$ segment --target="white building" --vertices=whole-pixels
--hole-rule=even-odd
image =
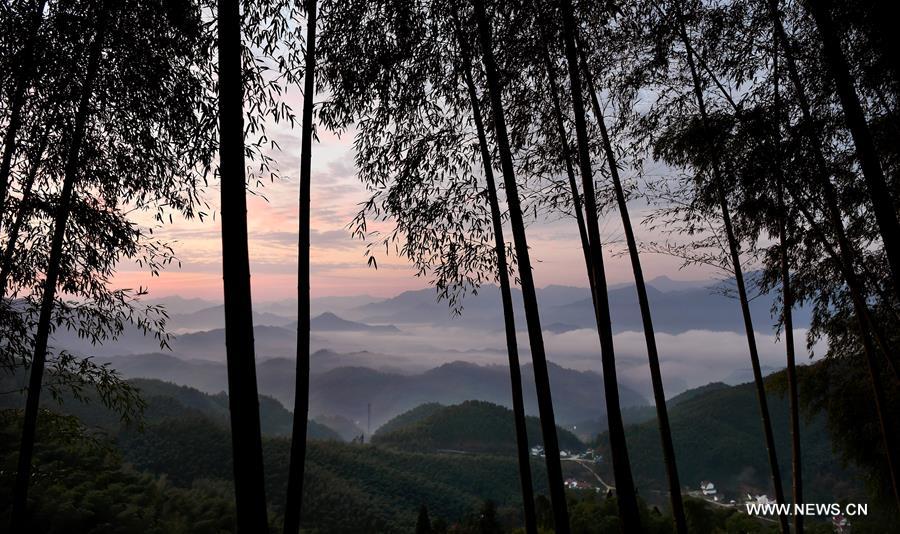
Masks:
[[[715,486],[712,482],[708,481],[702,481],[700,484],[700,489],[703,495],[708,497],[717,495],[717,491]]]

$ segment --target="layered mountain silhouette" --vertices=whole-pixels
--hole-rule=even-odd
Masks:
[[[429,323],[434,325],[501,329],[503,316],[498,287],[488,285],[481,288],[477,295],[467,296],[462,302],[462,313],[457,317],[451,316],[445,303],[437,302],[432,289],[407,291],[393,298],[367,304],[346,312],[350,317],[370,323],[413,324]],[[744,326],[738,301],[726,295],[727,283],[719,289],[679,283],[666,279],[661,281],[661,285],[672,289],[665,291],[656,288],[651,281],[647,288],[656,332],[676,334],[692,330],[743,332]],[[594,328],[594,312],[588,289],[552,285],[537,291],[542,323],[545,329],[557,333],[583,328]],[[638,331],[642,330],[642,320],[634,286],[630,285],[610,288],[609,297],[613,329],[618,332],[629,330]],[[750,302],[755,326],[758,330],[768,331],[775,322],[771,315],[775,295],[763,295]],[[802,328],[809,324],[809,308],[795,308],[794,319],[795,327]],[[521,293],[518,289],[513,289],[513,299],[517,317],[524,317]]]
[[[359,366],[330,368],[323,364],[313,363],[310,394],[310,413],[343,417],[361,427],[366,425],[370,404],[373,430],[398,415],[424,403],[456,404],[468,400],[480,400],[511,407],[509,372],[505,366],[484,366],[463,362],[452,362],[419,374],[403,374]],[[186,360],[159,353],[118,357],[113,360],[118,370],[127,378],[138,377],[159,379],[193,387],[209,393],[217,393],[226,389],[227,379],[225,364],[207,361]],[[550,363],[550,375],[557,420],[562,425],[581,421],[603,419],[605,415],[604,391],[601,376],[597,373],[572,370]],[[276,358],[260,361],[256,367],[260,393],[273,397],[286,406],[293,406],[295,364],[293,360]],[[522,367],[526,411],[532,415],[538,412],[531,364]],[[647,399],[626,385],[620,385],[620,394],[623,406],[647,405]],[[314,362],[329,358],[334,353],[322,350],[311,357]],[[357,354],[346,357],[354,358],[366,356]]]
[[[224,328],[224,306],[216,305],[189,313],[171,315],[169,319],[172,325],[180,331],[210,330]],[[253,316],[254,325],[273,326],[285,326],[293,322],[292,318],[271,313],[254,311]]]
[[[400,333],[400,331],[395,325],[371,325],[363,323],[346,320],[330,312],[325,312],[311,319],[310,323],[312,331],[350,331]],[[293,322],[291,326],[296,327],[296,322]]]
[[[177,355],[193,359],[224,360],[225,336],[224,327],[181,333],[183,324],[200,324],[172,322],[166,329],[172,334],[165,347],[161,347],[159,340],[132,327],[126,327],[119,338],[97,346],[69,331],[59,329],[54,335],[54,345],[78,354],[105,357],[126,354],[154,353],[166,348]],[[272,322],[281,323],[281,326],[269,326],[255,316],[254,337],[256,354],[263,357],[294,357],[296,353],[296,321],[272,314],[265,314],[258,316],[273,318]],[[311,329],[313,333],[331,334],[343,332],[363,332],[385,334],[401,333],[394,325],[373,325],[346,320],[328,311],[311,320]],[[216,311],[223,312],[220,307],[200,309],[200,320],[208,320]],[[174,316],[171,320],[176,321],[182,316]]]
[[[390,335],[420,327],[439,329],[448,327],[463,328],[492,335],[502,332],[503,315],[498,288],[488,285],[463,300],[461,315],[454,316],[445,302],[438,302],[433,289],[406,291],[393,298],[371,301],[371,297],[337,297],[326,301],[342,308],[342,312],[326,311],[312,318],[312,329],[317,348],[332,347],[331,341],[342,336],[359,334]],[[738,302],[706,287],[697,287],[699,282],[685,283],[655,278],[656,283],[673,290],[664,291],[648,286],[655,328],[660,333],[679,334],[691,330],[725,331],[742,334],[744,329]],[[173,354],[186,358],[224,360],[224,313],[221,305],[206,306],[207,301],[169,297],[155,302],[181,311],[170,315],[165,329],[175,336],[167,341]],[[542,323],[546,331],[561,334],[581,329],[595,329],[593,308],[587,288],[549,286],[538,291]],[[258,306],[254,317],[256,352],[260,358],[291,357],[295,356],[296,325],[294,315],[282,315],[271,310],[289,313],[296,302],[290,300]],[[124,354],[142,354],[165,350],[159,340],[127,325],[120,337],[95,347],[72,332],[60,329],[55,332],[52,345],[81,355],[106,357]],[[613,327],[617,331],[642,331],[642,321],[633,285],[612,287],[609,293]],[[775,321],[770,312],[774,303],[771,296],[762,296],[751,302],[755,328],[762,332],[770,331]],[[394,352],[392,343],[383,340],[354,348],[386,353]],[[797,307],[794,314],[795,328],[805,328],[809,322],[809,309]],[[513,299],[520,330],[524,330],[521,292],[513,290]],[[429,348],[434,353],[454,353],[458,348],[446,344]],[[420,341],[423,346],[431,341],[424,336]]]

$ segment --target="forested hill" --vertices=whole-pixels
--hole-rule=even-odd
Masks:
[[[701,480],[710,480],[730,499],[737,499],[751,490],[771,494],[768,463],[754,385],[750,383],[729,387],[719,382],[685,392],[669,401],[669,415],[682,487],[697,489]],[[809,502],[831,502],[847,497],[865,498],[858,473],[843,467],[833,451],[824,416],[819,415],[803,421],[801,428],[805,488],[805,496]],[[642,423],[628,426],[626,431],[632,468],[638,485],[653,490],[662,490],[666,484],[656,418]],[[791,460],[788,401],[773,385],[783,379],[781,372],[766,379],[769,386],[768,400],[773,424],[781,473],[785,486],[790,487]],[[605,432],[599,439],[601,447],[606,447],[607,439]]]
[[[68,397],[61,407],[49,401],[41,413],[35,460],[36,476],[29,496],[40,511],[41,523],[32,525],[34,532],[106,532],[101,525],[115,525],[121,533],[219,533],[233,529],[232,459],[226,395],[208,395],[193,389],[154,380],[134,380],[146,402],[143,425],[124,425],[94,397],[86,405]],[[516,458],[493,455],[424,454],[365,444],[339,442],[335,431],[310,421],[303,528],[323,532],[412,532],[418,507],[425,503],[433,517],[453,524],[477,512],[486,500],[493,500],[502,515],[515,522],[521,506]],[[292,415],[274,399],[261,398],[267,495],[276,525],[283,512],[290,445],[284,434]],[[19,396],[4,395],[0,413],[0,465],[6,473],[13,473],[21,417]],[[0,521],[7,517],[12,479],[0,475]],[[542,461],[532,461],[537,492],[546,494],[546,477]]]
[[[221,425],[228,425],[228,396],[223,393],[212,395],[191,388],[153,379],[133,379],[128,382],[136,387],[142,399],[146,404],[143,409],[143,424],[161,423],[173,418],[183,418],[189,416],[199,416]],[[122,429],[119,415],[105,408],[93,394],[85,404],[67,396],[61,406],[50,399],[45,399],[44,406],[61,413],[75,416],[88,427],[97,427],[107,432],[117,433]],[[261,395],[259,399],[262,434],[273,436],[286,436],[291,434],[292,414],[284,406],[272,397]],[[308,426],[308,438],[313,439],[342,441],[342,437],[334,430],[318,422],[310,420]],[[18,395],[1,395],[0,408],[18,408],[24,403]],[[17,389],[15,378],[7,376],[0,380],[0,386],[5,386],[3,391],[12,391]]]
[[[512,411],[502,406],[482,401],[467,401],[457,405],[443,407],[433,404],[427,404],[405,413],[385,425],[388,431],[379,430],[372,439],[373,443],[398,449],[422,452],[448,450],[469,453],[516,454],[515,422]],[[575,452],[584,451],[585,445],[571,432],[557,427],[560,449]],[[535,417],[527,417],[526,422],[529,447],[543,443],[539,420]]]
[[[416,424],[434,414],[446,408],[443,404],[433,402],[422,404],[395,417],[379,427],[376,431],[374,435],[379,437],[397,430],[406,428]]]

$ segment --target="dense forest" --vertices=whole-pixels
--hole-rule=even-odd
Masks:
[[[372,440],[374,444],[414,450],[432,450],[445,449],[494,454],[515,453],[515,429],[508,409],[482,401],[467,401],[459,405],[447,407],[431,413],[432,405],[426,404],[399,416],[378,429]],[[584,446],[570,431],[557,428],[561,449],[575,453],[583,452]],[[528,447],[544,446],[540,438],[539,421],[534,417],[527,417],[526,429],[530,438]],[[474,442],[468,441],[467,436],[475,438]]]
[[[37,449],[35,505],[42,519],[32,524],[34,530],[52,532],[67,528],[88,532],[219,532],[232,528],[234,509],[231,494],[226,397],[154,380],[133,380],[146,404],[141,425],[123,424],[115,412],[97,403],[66,402],[61,409],[50,401],[42,414],[47,432]],[[435,532],[486,532],[477,522],[485,506],[495,507],[495,532],[513,532],[521,519],[517,507],[515,450],[508,443],[514,434],[512,412],[486,403],[476,403],[467,410],[444,415],[458,421],[451,431],[431,423],[431,434],[422,423],[433,406],[426,405],[384,425],[387,437],[405,432],[428,437],[428,441],[395,440],[402,450],[375,435],[374,445],[344,442],[332,429],[310,422],[306,483],[311,489],[303,506],[316,511],[305,520],[319,532],[413,532],[421,505],[426,507]],[[587,533],[617,530],[615,503],[590,489],[570,490],[568,498],[572,506],[573,531]],[[261,405],[265,465],[287,468],[291,414],[271,398]],[[733,511],[718,510],[698,501],[689,514],[691,523],[714,525],[726,532],[767,532],[770,527]],[[716,475],[715,467],[695,454],[685,454],[685,476],[690,480],[696,471]],[[654,445],[641,435],[653,431],[653,424],[627,427],[637,453]],[[490,452],[501,445],[496,434],[487,436],[477,426],[486,419],[507,428],[505,449]],[[648,473],[636,463],[636,478],[646,488],[665,486],[665,473]],[[13,444],[18,422],[14,411],[3,410],[3,443]],[[730,395],[739,399],[752,393],[748,387],[724,387],[691,391],[694,399],[735,389]],[[265,486],[273,496],[285,492],[279,469],[269,469]],[[645,512],[655,532],[666,532],[669,519],[649,506]],[[746,438],[720,426],[714,429],[721,447]],[[537,457],[532,460],[539,494],[545,493],[546,476]],[[678,426],[679,410],[673,410],[677,450],[690,451],[691,445],[682,445],[681,433],[691,429]],[[584,470],[574,464],[565,468],[565,475],[584,479]],[[548,507],[539,514],[544,529],[553,526]],[[574,449],[578,440],[563,431],[561,443]],[[4,465],[8,465],[16,451],[12,447],[1,450]],[[272,526],[279,525],[283,512],[273,507]],[[823,437],[821,430],[809,433],[811,445]],[[755,464],[765,466],[765,454],[758,450]],[[847,496],[864,491],[861,487],[851,487]],[[816,470],[828,464],[812,462]],[[816,528],[827,532],[827,525],[818,524]],[[661,462],[657,454],[648,463]]]
[[[847,528],[842,512],[807,517],[800,505],[855,500],[871,504],[871,514],[852,518],[854,532],[883,532],[900,525],[900,336],[900,61],[891,5],[877,0],[215,0],[10,0],[0,4],[0,366],[2,370],[1,523],[12,532],[505,532],[813,532]],[[366,198],[343,223],[372,269],[400,257],[455,315],[483,288],[496,285],[503,320],[491,336],[503,342],[505,408],[474,399],[452,406],[418,408],[369,440],[371,421],[340,421],[341,431],[310,419],[315,327],[402,336],[402,327],[345,323],[333,314],[313,318],[319,207],[312,193],[327,180],[313,170],[325,138],[346,139],[354,175]],[[166,352],[174,336],[167,307],[151,302],[146,286],[124,287],[117,276],[127,267],[153,278],[180,266],[177,243],[164,230],[187,222],[218,225],[214,262],[222,305],[225,391],[217,395],[155,381],[126,380],[111,362],[61,342],[67,335],[92,348],[138,333]],[[716,276],[741,320],[741,347],[750,381],[733,389],[710,388],[673,402],[666,381],[676,363],[645,275],[657,255]],[[577,330],[590,332],[596,383],[602,415],[597,471],[581,456],[581,441],[560,423],[556,330],[540,307],[536,226],[558,220],[577,247],[576,268],[589,296]],[[260,393],[251,263],[254,225],[288,218],[291,258],[292,342],[290,407]],[[634,292],[650,407],[630,407],[622,338],[616,336],[611,264],[623,257]],[[782,513],[762,513],[695,494],[699,471],[735,491],[758,490],[758,500],[792,506]],[[294,212],[265,211],[251,198],[280,183],[297,184]],[[763,366],[768,335],[780,340],[777,375]],[[759,294],[770,298],[769,321],[760,322],[750,308]],[[281,146],[275,133],[295,131],[299,146]],[[575,472],[599,485],[581,490]],[[735,480],[734,464],[754,467]],[[365,431],[347,444],[340,433]]]

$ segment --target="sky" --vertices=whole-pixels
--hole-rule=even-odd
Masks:
[[[364,242],[352,238],[347,227],[367,194],[365,187],[356,177],[351,132],[340,137],[321,130],[312,155],[312,209],[311,290],[313,297],[366,295],[389,298],[403,291],[427,287],[427,281],[416,276],[403,258],[378,256],[378,270],[367,266]],[[300,133],[281,127],[269,131],[283,150],[273,154],[285,179],[254,188],[248,198],[248,220],[253,298],[256,303],[296,298]],[[171,242],[181,263],[155,277],[134,267],[121,266],[115,282],[119,287],[148,287],[151,299],[175,295],[222,301],[221,240],[218,213],[219,188],[214,182],[204,193],[215,215],[204,222],[177,219],[154,230],[154,235]],[[663,365],[672,393],[724,378],[734,371],[748,366],[744,336],[730,332],[690,331],[675,335],[659,334],[660,346],[667,347]],[[530,224],[527,233],[537,287],[554,284],[587,287],[587,281],[576,221],[569,218]],[[421,344],[461,348],[501,347],[499,338],[448,329],[426,329],[406,338],[409,348],[394,338],[385,341],[385,352],[426,365],[462,358],[459,354],[434,354],[435,362],[423,357],[434,350],[422,348]],[[549,354],[572,369],[597,370],[596,331],[581,330],[562,334],[545,333]],[[623,254],[621,220],[617,210],[601,216],[607,277],[609,284],[633,282],[629,258]],[[643,333],[623,332],[616,335],[621,378],[641,391],[648,389]],[[708,280],[722,275],[704,268],[680,269],[681,259],[646,253],[641,256],[646,280],[664,275],[675,280]],[[784,356],[780,338],[765,328],[758,335],[763,364],[779,367]],[[659,240],[665,238],[638,223],[651,209],[637,199],[629,205],[638,241]],[[369,333],[359,346],[344,346],[329,337],[327,348],[340,351],[362,350],[376,342]],[[490,358],[478,354],[478,362],[490,362]],[[801,340],[806,333],[799,329],[795,334]],[[507,227],[507,242],[512,238]]]
[[[427,287],[427,280],[415,277],[414,272],[402,257],[378,255],[378,270],[366,266],[365,242],[351,237],[347,226],[367,196],[365,186],[356,177],[351,131],[339,136],[320,128],[318,142],[314,142],[312,158],[311,241],[311,291],[313,297],[357,295],[393,296],[405,290]],[[270,154],[277,161],[283,180],[252,188],[248,200],[248,220],[253,300],[264,301],[287,298],[296,294],[300,138],[299,126],[294,130],[282,125],[269,125],[269,133],[282,149]],[[220,225],[217,211],[219,191],[218,184],[212,182],[203,195],[212,208],[213,217],[203,221],[178,219],[154,228],[154,235],[172,245],[180,263],[155,277],[133,265],[121,265],[115,281],[116,286],[126,288],[149,287],[151,298],[175,295],[220,300],[222,294]],[[540,287],[553,284],[587,287],[586,273],[574,218],[530,224],[527,233],[536,284]],[[621,255],[621,223],[617,211],[601,217],[601,233],[613,244],[605,247],[608,280],[610,284],[632,281],[628,258]],[[644,254],[642,262],[647,280],[660,275],[687,280],[710,279],[712,272],[699,270],[679,270],[680,261],[670,257]],[[647,212],[647,206],[636,203],[630,207],[639,240],[661,237],[649,233],[636,222]],[[508,228],[505,239],[512,240]]]

